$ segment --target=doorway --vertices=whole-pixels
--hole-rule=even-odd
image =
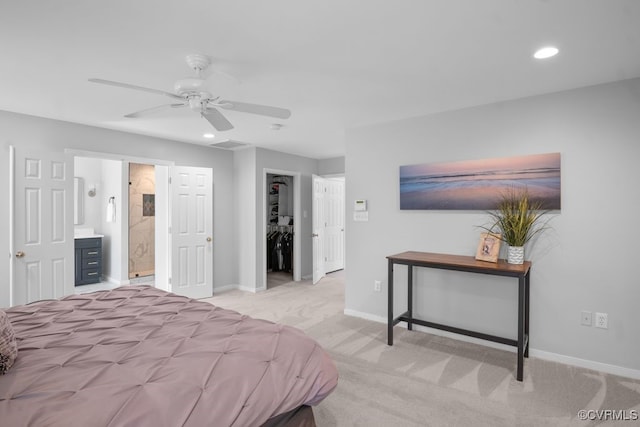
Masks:
[[[282,174],[267,173],[266,178],[267,208],[266,239],[267,289],[271,289],[277,286],[293,281],[294,223],[293,201],[294,189],[294,181],[293,176]]]
[[[155,204],[156,182],[155,166],[149,164],[129,163],[129,176],[128,180],[129,192],[128,213],[129,217],[128,238],[129,242],[128,259],[128,279],[137,279],[135,283],[146,282],[153,282],[155,273]]]
[[[76,238],[92,234],[102,239],[102,263],[101,280],[94,284],[76,286],[76,292],[87,292],[114,288],[118,286],[144,282],[169,291],[168,280],[169,238],[167,234],[169,218],[169,204],[168,185],[169,165],[144,163],[138,159],[131,161],[100,153],[74,156],[74,175],[84,183],[84,193],[74,200],[74,211],[80,211],[84,213],[81,223],[74,224],[74,234]],[[144,206],[145,194],[147,203],[145,212]]]
[[[301,174],[297,172],[284,170],[264,168],[262,176],[263,206],[263,213],[261,237],[262,243],[262,254],[259,258],[262,268],[257,272],[258,280],[255,290],[260,291],[268,289],[268,255],[268,237],[271,232],[287,232],[292,233],[292,245],[291,274],[281,278],[280,283],[273,280],[276,276],[272,276],[272,287],[284,283],[301,280],[301,219],[302,215],[301,206]],[[278,227],[278,222],[271,223],[276,218],[271,216],[280,210],[272,211],[271,206],[272,199],[276,199],[270,193],[272,189],[270,185],[270,176],[287,177],[287,211],[292,213],[289,219],[290,224],[285,224],[286,218],[277,218],[284,224]],[[278,193],[278,198],[282,197]]]

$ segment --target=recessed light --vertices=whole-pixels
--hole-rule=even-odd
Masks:
[[[551,46],[547,46],[540,49],[535,52],[533,56],[537,59],[544,59],[552,57],[556,55],[559,51],[556,47]]]
[[[205,138],[211,139],[214,138],[215,135],[211,133],[204,133],[203,136]]]

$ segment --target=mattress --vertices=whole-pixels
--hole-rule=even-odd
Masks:
[[[6,310],[18,342],[18,356],[13,367],[0,378],[0,418],[2,425],[21,426],[43,425],[51,426],[259,426],[278,416],[321,401],[336,388],[338,375],[334,363],[316,341],[295,328],[253,318],[206,303],[145,286],[129,286],[116,289],[38,302]]]

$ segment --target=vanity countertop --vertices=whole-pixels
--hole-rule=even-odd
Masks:
[[[74,239],[79,239],[96,238],[101,238],[105,236],[100,234],[94,234],[86,235],[80,234],[82,235],[76,235],[75,234]]]
[[[95,233],[95,229],[92,227],[76,227],[74,230],[74,239],[98,238],[100,238],[104,237],[104,235],[98,234]]]

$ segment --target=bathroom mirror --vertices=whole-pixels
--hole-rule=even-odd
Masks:
[[[79,225],[84,223],[84,179],[80,177],[74,177],[74,225]]]

